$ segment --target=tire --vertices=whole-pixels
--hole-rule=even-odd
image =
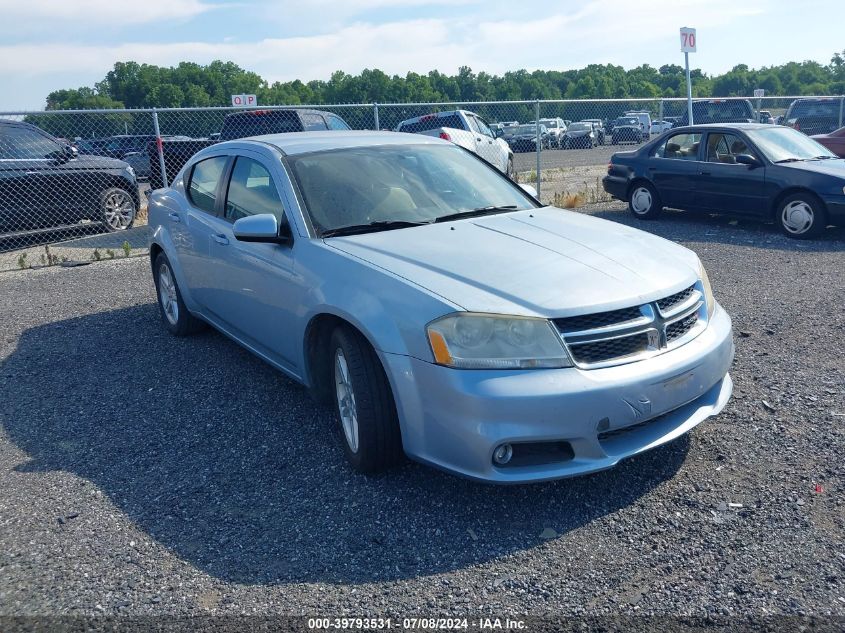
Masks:
[[[403,456],[401,436],[394,398],[381,362],[369,342],[359,333],[348,327],[339,327],[332,332],[329,365],[332,379],[335,411],[339,424],[345,455],[350,464],[356,471],[364,473],[375,473],[383,471],[399,462]]]
[[[783,233],[792,239],[810,239],[816,237],[823,231],[827,224],[827,213],[823,202],[816,196],[809,192],[800,192],[790,195],[781,200],[776,209],[775,220]]]
[[[628,195],[628,204],[629,210],[633,215],[639,219],[647,220],[654,219],[661,214],[663,207],[659,195],[654,187],[650,182],[640,180],[634,183]]]
[[[515,170],[514,161],[512,156],[509,156],[507,161],[506,174],[508,178],[514,182],[516,182],[517,178]]]
[[[137,206],[134,198],[127,190],[117,187],[113,187],[104,191],[100,197],[100,219],[107,232],[118,232],[132,227],[137,214]]]
[[[161,318],[169,331],[176,336],[187,336],[204,328],[204,322],[196,318],[187,310],[173,272],[172,267],[166,255],[162,252],[156,257],[153,268],[153,275]]]

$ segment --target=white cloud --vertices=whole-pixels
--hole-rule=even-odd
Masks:
[[[179,20],[194,17],[214,7],[201,0],[143,0],[139,3],[120,2],[119,0],[0,0],[0,12],[4,17],[4,23],[8,26],[13,26],[15,30],[34,31],[46,24],[60,23],[68,27],[79,25],[95,26],[100,25],[111,25],[118,28],[131,24],[141,24],[164,20]],[[53,36],[60,36],[61,32],[54,32]]]

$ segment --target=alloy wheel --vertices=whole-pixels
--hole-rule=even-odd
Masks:
[[[176,287],[173,277],[168,265],[163,263],[159,269],[159,296],[164,314],[168,321],[175,326],[179,318],[179,308]]]
[[[357,454],[359,442],[359,435],[357,409],[355,397],[348,366],[343,350],[338,348],[335,354],[334,372],[335,376],[336,394],[339,414],[345,438],[352,452]]]

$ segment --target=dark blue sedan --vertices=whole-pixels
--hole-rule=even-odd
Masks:
[[[763,124],[734,123],[693,126],[673,129],[635,151],[614,154],[603,182],[604,189],[614,197],[627,202],[632,214],[641,219],[654,219],[666,208],[725,213],[773,220],[788,237],[804,239],[816,236],[829,224],[845,225],[845,161],[812,139],[790,128]]]

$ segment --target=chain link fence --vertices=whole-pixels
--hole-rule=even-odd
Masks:
[[[146,224],[146,194],[150,189],[167,185],[194,153],[220,141],[261,134],[321,129],[399,130],[441,136],[475,151],[520,182],[534,185],[543,201],[565,207],[606,200],[600,180],[614,151],[636,147],[669,128],[687,123],[687,104],[685,99],[592,100],[362,104],[237,108],[0,112],[0,270],[58,263],[75,256],[63,247],[98,234],[109,255],[128,253],[136,245],[121,237]],[[694,122],[748,120],[788,124],[808,133],[828,132],[843,125],[845,98],[837,97],[778,97],[698,100],[694,105]]]

